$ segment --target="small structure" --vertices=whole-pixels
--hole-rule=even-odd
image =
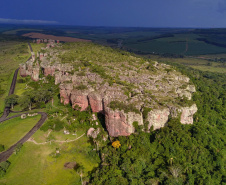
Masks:
[[[70,133],[69,131],[64,130],[64,134],[67,135],[71,134]]]
[[[21,119],[24,119],[28,116],[26,114],[22,114],[21,117]]]

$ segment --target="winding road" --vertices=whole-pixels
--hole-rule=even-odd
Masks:
[[[6,161],[13,153],[18,145],[18,144],[22,144],[28,140],[43,124],[47,118],[47,114],[44,112],[38,112],[41,116],[40,120],[37,123],[25,136],[16,143],[10,147],[7,151],[0,153],[0,162]],[[10,108],[9,107],[5,107],[4,112],[0,119],[0,123],[4,122],[4,121],[18,117],[19,117],[23,114],[22,113],[11,117],[7,118],[10,112]],[[14,75],[8,95],[10,95],[14,93],[17,77],[19,68],[15,71]],[[31,52],[33,51],[31,46],[29,42],[28,44]],[[31,58],[30,56],[29,60]]]

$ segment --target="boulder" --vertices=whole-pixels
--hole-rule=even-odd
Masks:
[[[96,137],[97,139],[97,137],[100,132],[100,128],[94,129],[95,128],[90,128],[87,132],[87,137],[91,137],[95,139]]]

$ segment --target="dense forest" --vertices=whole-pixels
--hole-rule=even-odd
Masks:
[[[167,127],[148,133],[142,132],[142,126],[136,127],[137,133],[131,135],[127,137],[114,138],[108,145],[100,149],[99,153],[103,162],[92,172],[90,180],[92,184],[130,184],[134,185],[149,184],[214,184],[226,184],[226,93],[226,85],[225,83],[226,75],[222,74],[203,72],[175,64],[175,68],[179,69],[183,73],[189,76],[192,81],[196,86],[198,92],[192,97],[198,107],[198,111],[195,116],[193,125],[183,125],[176,119],[170,119]],[[114,141],[120,142],[117,148],[113,146]]]

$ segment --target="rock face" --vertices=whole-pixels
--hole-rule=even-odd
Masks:
[[[96,113],[100,112],[103,112],[103,101],[101,95],[96,92],[91,92],[88,96],[90,107],[91,105],[92,112],[98,112]]]
[[[39,80],[39,72],[40,68],[38,67],[34,67],[36,68],[33,68],[31,76],[32,80],[37,81]]]
[[[181,106],[181,101],[185,98],[191,101],[192,95],[196,90],[194,85],[191,85],[189,78],[176,71],[166,64],[161,64],[157,62],[150,62],[131,56],[124,56],[123,62],[113,61],[114,56],[111,62],[99,63],[98,60],[90,61],[71,61],[71,63],[66,63],[63,58],[58,56],[57,44],[54,50],[51,47],[43,48],[44,53],[37,53],[37,59],[33,53],[33,58],[25,63],[20,65],[20,75],[25,77],[29,74],[34,81],[38,81],[40,71],[45,76],[52,75],[55,79],[55,84],[59,84],[60,90],[60,96],[61,102],[65,105],[70,103],[74,109],[80,108],[81,111],[85,111],[90,105],[93,113],[100,113],[104,114],[106,127],[110,136],[114,137],[123,136],[127,136],[135,132],[133,122],[138,122],[138,125],[142,125],[147,122],[149,131],[152,126],[154,130],[159,129],[167,125],[169,116],[177,117],[181,114],[180,120],[182,124],[193,124],[193,116],[197,109],[195,104],[190,107],[185,106]],[[143,121],[143,108],[151,108]],[[90,129],[88,135],[93,135],[95,130]],[[73,51],[76,47],[68,54],[77,53]],[[112,101],[116,107],[111,106]],[[64,50],[61,54],[66,54]],[[119,56],[121,61],[122,55]]]
[[[153,110],[148,113],[147,120],[149,122],[148,127],[148,129],[150,129],[152,125],[154,130],[155,130],[165,126],[168,120],[168,115],[169,117],[170,113],[169,109],[165,108],[167,109],[157,110]]]
[[[73,85],[69,84],[61,84],[60,87],[60,91],[61,103],[63,103],[65,105],[70,103],[71,93],[73,89]]]
[[[47,76],[49,75],[54,76],[55,70],[56,69],[52,66],[50,66],[45,68],[44,69],[44,75]]]
[[[88,93],[86,93],[79,91],[74,90],[73,92],[72,90],[71,96],[71,100],[72,106],[74,109],[76,105],[81,108],[81,111],[83,111],[87,109],[89,104],[88,101]]]
[[[182,112],[180,121],[181,121],[182,124],[193,124],[193,116],[197,111],[198,110],[196,104],[194,104],[190,107],[185,107],[181,108],[181,112]]]
[[[116,137],[121,136],[127,136],[134,132],[135,130],[133,126],[133,123],[137,121],[140,124],[138,125],[143,125],[143,121],[142,116],[143,115],[132,112],[125,113],[122,109],[122,111],[116,110],[116,111],[109,109],[111,108],[106,108],[105,111],[105,123],[110,136]]]

